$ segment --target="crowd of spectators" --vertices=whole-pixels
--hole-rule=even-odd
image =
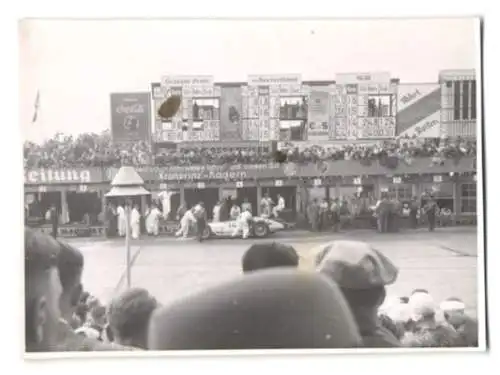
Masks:
[[[229,163],[250,164],[261,164],[277,161],[287,161],[300,163],[315,162],[322,160],[358,160],[363,163],[367,163],[389,157],[394,157],[409,163],[415,158],[424,157],[431,157],[437,162],[447,159],[459,160],[462,156],[476,156],[476,141],[461,139],[429,139],[403,138],[396,140],[366,144],[314,145],[302,148],[293,143],[280,147],[281,159],[267,147],[251,147],[244,149],[205,147],[198,147],[178,149],[154,149],[146,142],[127,143],[118,144],[113,142],[108,131],[101,134],[83,134],[77,137],[59,134],[42,144],[28,142],[24,143],[24,168],[97,167],[119,167],[124,164],[130,164],[137,166],[155,165],[160,166],[210,164],[221,165]]]
[[[145,289],[133,288],[117,294],[105,305],[84,291],[81,276],[84,268],[83,255],[78,249],[26,228],[25,235],[26,350],[30,352],[59,351],[256,349],[439,347],[478,347],[478,321],[467,313],[467,306],[458,298],[450,297],[438,305],[427,290],[417,288],[408,296],[386,297],[387,286],[397,281],[399,270],[391,260],[367,243],[345,240],[329,242],[311,250],[315,256],[310,269],[298,270],[302,258],[291,245],[276,243],[254,243],[242,257],[239,277],[163,306]],[[42,301],[48,301],[49,308],[45,310]],[[34,319],[43,313],[46,319]],[[302,308],[311,305],[314,309]]]

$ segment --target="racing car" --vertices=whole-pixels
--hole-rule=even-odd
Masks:
[[[253,217],[250,224],[250,237],[259,238],[263,238],[267,237],[271,234],[285,229],[285,225],[277,221],[263,217]],[[235,220],[227,220],[229,221],[213,222],[209,222],[203,233],[203,239],[222,237],[231,237],[234,231],[238,226],[238,222]]]

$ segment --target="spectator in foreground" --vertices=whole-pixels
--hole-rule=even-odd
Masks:
[[[76,310],[83,291],[81,280],[84,263],[83,254],[77,249],[64,242],[58,241],[60,245],[60,251],[58,257],[58,266],[59,276],[62,287],[62,292],[60,302],[61,319],[63,323],[69,324],[73,327],[72,321],[74,320],[76,314]]]
[[[478,347],[478,324],[477,320],[468,316],[465,311],[465,305],[461,299],[451,297],[444,301],[440,304],[440,308],[443,312],[446,320],[457,332],[460,335],[466,346],[471,347]]]
[[[143,349],[147,349],[147,334],[149,322],[154,310],[158,307],[158,303],[154,297],[150,295],[147,290],[140,288],[133,288],[126,291],[114,299],[110,304],[108,311],[109,325],[114,342],[119,344]]]
[[[411,315],[412,328],[405,335],[402,340],[403,345],[409,347],[456,347],[465,346],[457,332],[451,327],[445,324],[438,323],[436,320],[436,314],[437,310],[433,298],[429,293],[417,292],[410,297],[409,304]]]
[[[59,319],[61,315],[59,305],[62,289],[57,268],[57,259],[60,246],[54,239],[26,228],[25,233],[25,258],[24,262],[25,270],[25,348],[27,352],[48,352],[57,350]]]
[[[299,257],[295,249],[291,246],[273,242],[269,243],[256,243],[250,246],[243,256],[242,261],[242,267],[243,273],[247,273],[263,269],[279,267],[288,267],[297,268],[299,263]]]
[[[205,291],[158,310],[153,314],[149,330],[149,349],[153,350],[268,349],[342,348],[360,347],[361,340],[354,320],[347,304],[337,286],[319,275],[312,273],[301,273],[294,270],[267,270],[248,275]],[[303,308],[307,306],[314,306],[314,308]]]
[[[382,326],[378,313],[379,308],[384,302],[386,295],[385,286],[391,284],[396,281],[398,274],[398,269],[389,259],[366,243],[354,241],[334,241],[322,246],[316,260],[317,270],[339,285],[352,311],[358,325],[365,347],[397,347],[401,345],[395,335]]]

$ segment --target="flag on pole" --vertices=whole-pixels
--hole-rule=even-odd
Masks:
[[[32,123],[35,123],[37,119],[38,115],[38,112],[40,100],[40,93],[41,92],[37,91],[37,94],[34,105],[34,114],[32,119]]]

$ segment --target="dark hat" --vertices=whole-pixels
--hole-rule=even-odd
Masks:
[[[368,289],[387,285],[392,283],[397,279],[398,273],[397,267],[383,254],[366,243],[355,241],[334,241],[321,247],[316,259],[317,270],[326,275],[336,282],[341,287],[347,289]]]
[[[149,350],[249,349],[310,348],[344,348],[360,346],[360,338],[357,327],[347,304],[340,290],[333,282],[315,273],[305,273],[294,270],[273,269],[252,273],[185,299],[156,311],[152,317],[149,332]]]
[[[297,267],[299,263],[299,257],[295,249],[291,246],[274,242],[268,243],[256,243],[250,246],[250,247],[245,253],[242,259],[242,266],[243,272],[255,271],[261,269],[277,267]]]

